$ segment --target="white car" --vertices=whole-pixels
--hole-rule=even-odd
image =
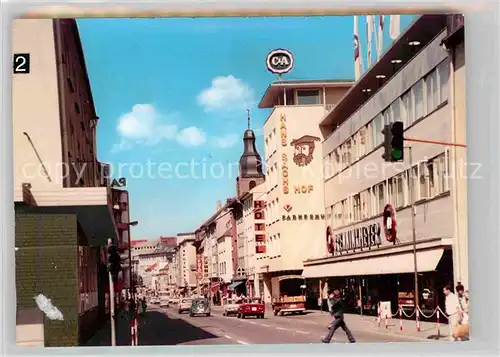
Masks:
[[[160,299],[160,301],[159,306],[162,307],[169,307],[169,299],[167,298],[164,298]]]
[[[178,307],[178,313],[181,314],[185,312],[189,312],[191,308],[192,302],[193,300],[189,298],[184,298],[180,300]]]
[[[234,299],[228,299],[225,305],[224,304],[224,309],[223,316],[229,316],[233,315],[235,316],[237,315],[240,304],[238,300]]]

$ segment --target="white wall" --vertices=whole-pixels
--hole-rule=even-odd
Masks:
[[[267,172],[266,181],[268,191],[266,198],[266,222],[267,250],[269,271],[303,269],[302,261],[322,253],[324,224],[322,220],[300,220],[282,221],[283,215],[324,215],[324,209],[322,145],[320,140],[315,142],[312,161],[308,166],[300,167],[294,163],[293,159],[295,148],[290,145],[292,141],[306,135],[323,138],[319,128],[319,123],[327,111],[323,106],[282,106],[276,107],[264,125],[264,137],[276,135],[276,139],[271,139],[274,144],[266,144],[266,168]],[[284,193],[283,162],[283,154],[286,154],[286,165],[288,169],[288,193]],[[282,114],[286,117],[286,137],[283,145],[280,130]],[[307,193],[295,193],[295,186],[312,187],[312,191]],[[287,204],[292,208],[287,213],[284,208]]]
[[[16,188],[20,188],[22,183],[31,183],[33,188],[47,188],[62,187],[62,146],[60,122],[59,103],[53,24],[52,19],[29,20],[12,20],[12,53],[31,53],[30,74],[13,74],[12,94],[13,116],[14,172],[14,184]],[[40,159],[38,159],[36,153],[24,132],[31,138]],[[48,171],[50,179],[43,172],[40,158]]]

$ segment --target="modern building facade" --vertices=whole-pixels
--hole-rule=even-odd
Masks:
[[[16,251],[17,329],[18,344],[25,345],[24,337],[32,344],[55,347],[77,346],[85,342],[105,319],[108,284],[105,249],[108,239],[123,247],[129,236],[119,234],[113,206],[113,197],[108,167],[97,159],[96,130],[98,119],[95,108],[76,22],[72,19],[40,20],[13,20],[12,53],[29,53],[31,57],[31,74],[13,74],[14,191],[16,216]],[[64,311],[64,321],[46,322],[32,297],[42,293]],[[128,207],[122,211],[124,222],[128,221]]]
[[[460,271],[458,266],[466,266],[466,230],[457,223],[457,216],[466,221],[465,195],[453,193],[464,189],[457,179],[460,162],[453,159],[450,146],[408,141],[403,163],[385,163],[383,159],[383,126],[396,121],[403,121],[405,130],[405,137],[449,143],[454,142],[464,143],[465,109],[454,117],[450,99],[461,95],[465,87],[463,79],[454,83],[462,88],[450,92],[450,56],[441,43],[447,36],[446,15],[426,15],[419,18],[356,83],[335,107],[320,122],[321,130],[327,136],[322,145],[325,171],[324,188],[325,219],[323,229],[322,251],[317,258],[305,260],[303,274],[309,281],[309,288],[323,295],[327,286],[341,288],[352,311],[376,314],[378,301],[390,301],[394,310],[403,300],[406,305],[414,304],[414,238],[418,273],[418,294],[421,308],[433,309],[437,303],[443,303],[442,286],[454,282],[453,270],[466,283],[466,270]],[[413,213],[416,224],[412,225],[412,201],[415,206]],[[462,208],[457,214],[457,206]]]
[[[260,273],[270,295],[277,295],[281,292],[272,292],[271,278],[293,274],[301,276],[303,267],[303,261],[324,252],[324,243],[321,238],[324,234],[324,208],[322,146],[323,134],[318,126],[329,108],[334,107],[353,83],[349,81],[279,81],[271,84],[266,91],[259,104],[259,108],[274,108],[264,124],[266,183],[267,188],[265,213],[266,225],[266,257]]]

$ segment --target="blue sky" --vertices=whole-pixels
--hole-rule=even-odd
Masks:
[[[257,109],[257,104],[269,84],[277,78],[265,68],[265,58],[268,52],[276,48],[286,48],[294,54],[295,67],[284,79],[350,79],[354,77],[353,54],[353,17],[334,17],[171,19],[78,19],[78,24],[97,112],[100,119],[98,127],[98,159],[113,166],[113,176],[126,176],[131,199],[131,219],[141,222],[132,232],[132,239],[155,238],[194,230],[214,213],[217,201],[234,196],[237,170],[231,163],[237,162],[242,152],[242,135],[247,126],[246,109],[251,110],[252,126],[256,131],[258,151],[264,156],[262,126],[270,110]],[[366,54],[365,17],[359,17],[360,39],[364,58]],[[406,28],[416,16],[401,16],[401,29]],[[384,48],[390,44],[387,15]]]

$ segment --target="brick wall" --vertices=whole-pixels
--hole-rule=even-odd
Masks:
[[[16,284],[17,306],[18,311],[33,309],[36,305],[34,298],[41,293],[48,297],[52,302],[64,314],[64,321],[51,320],[44,316],[44,346],[49,347],[78,346],[78,290],[77,247],[77,220],[75,215],[35,214],[16,214],[15,238],[17,250],[16,255]]]

